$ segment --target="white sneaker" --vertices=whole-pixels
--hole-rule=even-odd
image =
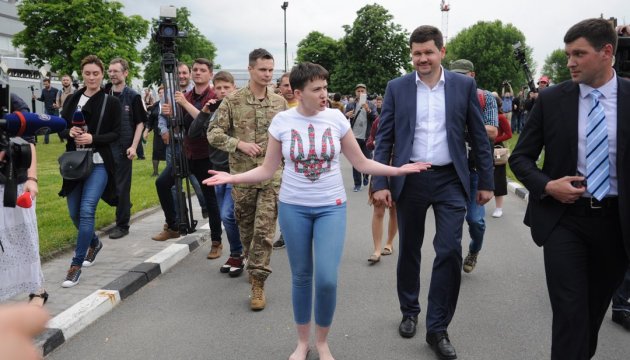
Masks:
[[[494,218],[498,218],[502,217],[503,213],[501,208],[496,208],[492,214],[493,219]]]

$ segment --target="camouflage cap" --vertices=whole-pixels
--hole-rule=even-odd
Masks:
[[[474,66],[472,62],[468,60],[464,59],[458,59],[460,60],[453,61],[450,66],[450,71],[463,74],[466,74],[474,71]]]

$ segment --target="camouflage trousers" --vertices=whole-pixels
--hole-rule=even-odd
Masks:
[[[276,226],[278,211],[277,207],[278,199],[279,186],[269,186],[262,188],[253,188],[233,187],[232,192],[235,216],[239,229],[245,255],[248,259],[248,269],[251,275],[264,281],[272,271],[270,267],[270,259],[272,251],[272,246],[276,231]]]

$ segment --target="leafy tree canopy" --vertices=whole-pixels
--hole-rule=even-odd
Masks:
[[[534,70],[536,66],[532,59],[532,50],[526,44],[524,34],[511,24],[503,24],[500,20],[490,22],[481,21],[472,26],[461,31],[446,44],[447,51],[443,64],[447,70],[451,62],[460,59],[467,59],[474,63],[475,69],[475,78],[480,88],[500,92],[503,81],[508,80],[512,85],[514,92],[518,92],[521,86],[527,83],[525,73],[521,65],[514,56],[513,44],[520,42],[530,69]]]
[[[543,67],[542,73],[547,76],[551,79],[552,84],[557,84],[564,81],[571,79],[570,71],[567,66],[567,57],[565,53],[564,49],[556,49],[545,59],[545,63]]]
[[[296,61],[299,63],[307,61],[321,65],[330,72],[332,72],[339,58],[340,42],[317,31],[314,31],[309,33],[306,37],[298,43]]]
[[[176,21],[179,32],[184,31],[187,33],[186,37],[175,39],[177,61],[192,64],[193,60],[197,58],[204,58],[213,61],[216,55],[216,46],[204,36],[189,20],[190,12],[186,7],[181,7],[177,9]],[[161,65],[162,56],[158,44],[152,40],[142,51],[141,57],[144,64],[146,65],[144,73],[144,87],[153,84],[159,84],[162,82]],[[153,28],[156,28],[158,24],[158,19],[152,19]],[[216,68],[220,67],[215,64]]]
[[[47,61],[51,67],[51,71],[61,74],[79,72],[81,59],[90,54],[96,55],[107,64],[113,57],[121,57],[130,62],[130,77],[137,75],[137,63],[141,59],[135,45],[147,34],[149,22],[138,16],[125,16],[120,9],[124,6],[117,1],[95,0],[21,0],[17,6],[18,15],[25,28],[14,36],[12,45],[22,48],[28,63],[41,67]]]
[[[340,49],[338,59],[331,73],[331,89],[336,92],[352,94],[357,83],[363,83],[367,85],[369,93],[384,93],[386,85],[388,81],[401,75],[401,72],[411,70],[407,31],[392,21],[393,17],[383,6],[376,4],[365,6],[357,11],[357,17],[352,25],[344,25],[345,35],[340,41]]]

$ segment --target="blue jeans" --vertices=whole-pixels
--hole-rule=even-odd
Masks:
[[[308,324],[311,319],[313,296],[313,273],[315,269],[315,302],[314,311],[316,324],[322,327],[327,327],[331,325],[336,305],[337,276],[343,250],[346,224],[346,204],[331,206],[313,207],[294,205],[279,202],[279,222],[286,246],[292,274],[292,299],[295,322],[299,325]]]
[[[485,209],[483,205],[479,205],[476,201],[478,182],[478,173],[472,169],[470,172],[470,196],[468,200],[466,218],[469,228],[469,232],[471,239],[469,246],[469,252],[477,253],[481,250],[483,243],[483,239],[486,227],[485,222]]]
[[[625,311],[630,312],[630,265],[625,274],[623,282],[615,292],[612,299],[612,307],[613,311]]]
[[[241,255],[243,247],[240,238],[240,233],[236,221],[234,213],[234,202],[231,194],[232,188],[232,184],[226,184],[222,185],[215,185],[214,187],[218,203],[221,220],[225,228],[225,230],[230,246],[230,252],[231,256]]]
[[[108,179],[108,175],[106,170],[104,164],[95,164],[92,172],[89,177],[77,185],[67,197],[67,203],[70,216],[74,224],[78,231],[77,242],[74,256],[71,265],[75,265],[82,266],[85,257],[89,246],[98,246],[99,240],[94,231],[96,208],[106,186]]]

